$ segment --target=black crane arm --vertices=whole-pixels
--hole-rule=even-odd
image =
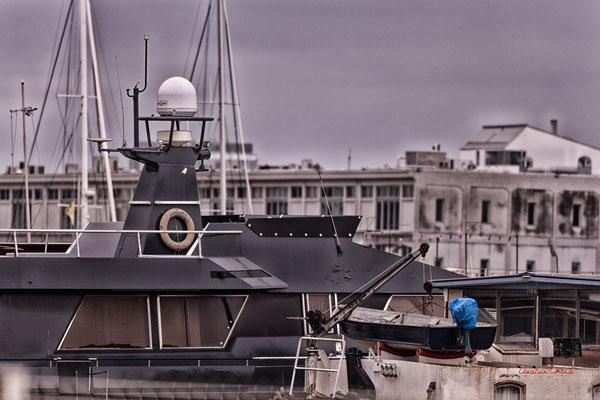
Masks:
[[[404,268],[420,256],[425,256],[430,246],[428,243],[422,243],[418,248],[391,266],[389,272],[375,281],[353,300],[342,308],[333,313],[331,317],[322,323],[318,329],[315,329],[311,336],[316,338],[321,337],[337,324],[348,318],[352,312],[364,302],[368,298],[396,275]]]

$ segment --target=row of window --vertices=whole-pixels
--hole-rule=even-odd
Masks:
[[[263,198],[266,190],[266,198],[284,198],[299,199],[303,198],[312,199],[316,199],[322,197],[322,189],[318,186],[277,186],[273,187],[251,187],[251,197],[257,199]],[[414,198],[414,185],[410,185],[394,186],[376,186],[376,192],[377,197],[383,196],[400,198],[400,191],[403,198]],[[324,188],[326,197],[345,197],[347,199],[356,198],[357,191],[357,187],[353,185],[346,186],[325,186]],[[218,198],[220,194],[220,188],[199,187],[200,198]],[[227,197],[232,198],[245,199],[247,195],[246,187],[227,188]],[[374,191],[374,187],[362,185],[360,188],[361,198],[373,198]]]
[[[85,296],[62,340],[58,350],[95,349],[152,349],[152,342],[150,320],[150,298],[145,295],[90,295]],[[158,296],[157,302],[160,348],[224,348],[247,300],[246,295],[199,295],[197,296]],[[444,305],[442,296],[435,296],[431,299],[426,296],[399,296],[393,295],[387,302],[385,309],[401,312],[415,313],[442,317],[444,313]],[[306,294],[301,297],[304,317],[309,310],[320,311],[328,317],[332,315],[338,304],[337,294]],[[312,333],[305,320],[304,330],[306,335]]]
[[[581,216],[582,210],[581,204],[573,204],[571,211],[571,225],[578,229],[581,225]],[[486,224],[491,222],[490,213],[491,215],[491,207],[490,209],[491,202],[488,200],[481,200],[481,223]],[[527,205],[527,226],[532,227],[536,225],[536,217],[538,216],[536,213],[537,204],[533,202],[529,202]],[[444,222],[444,212],[445,200],[441,198],[435,200],[435,222]]]
[[[49,188],[45,190],[45,197],[44,196],[44,190],[40,188],[29,189],[29,196],[30,200],[43,200],[46,198],[49,200],[59,200],[59,198],[64,201],[70,201],[76,199],[77,195],[77,190],[73,188],[57,189],[59,188]],[[0,200],[11,200],[16,201],[25,199],[25,189],[0,189]],[[128,200],[132,197],[133,193],[132,189],[126,188],[117,188],[113,190],[115,199],[123,199]],[[98,198],[106,198],[106,193],[104,189],[100,187],[98,194]]]
[[[115,296],[94,295],[85,297],[60,345],[58,350],[91,349],[148,349],[152,347],[150,323],[150,306],[149,297],[141,295]],[[157,300],[160,348],[224,348],[232,330],[244,306],[247,296],[226,295],[228,296],[160,296]]]

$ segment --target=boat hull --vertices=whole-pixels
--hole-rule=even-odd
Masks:
[[[341,333],[360,342],[374,345],[380,342],[393,349],[415,349],[421,348],[438,352],[451,352],[464,351],[464,345],[457,344],[457,327],[439,327],[396,325],[388,324],[359,322],[348,320],[340,324]],[[470,342],[472,350],[483,350],[492,347],[496,332],[496,326],[485,326],[472,329],[470,335]]]

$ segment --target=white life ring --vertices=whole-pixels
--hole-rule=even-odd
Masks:
[[[162,231],[168,230],[168,224],[172,218],[176,218],[184,222],[188,231],[195,231],[195,226],[190,214],[179,208],[171,208],[164,213],[161,218],[159,224],[159,229]],[[193,241],[195,234],[193,233],[187,233],[185,237],[182,241],[176,241],[171,238],[167,232],[163,232],[160,236],[164,244],[170,249],[178,252],[186,249],[190,247]]]

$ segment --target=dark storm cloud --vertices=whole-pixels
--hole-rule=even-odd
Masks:
[[[547,129],[549,118],[558,118],[560,133],[600,146],[596,133],[600,123],[600,3],[593,1],[450,1],[414,0],[369,2],[350,0],[315,1],[238,1],[227,1],[246,140],[254,143],[262,163],[289,163],[309,156],[327,167],[344,168],[348,149],[352,147],[353,167],[393,164],[405,150],[426,149],[436,142],[455,156],[458,148],[484,124],[530,123]],[[151,34],[149,93],[142,99],[143,114],[154,112],[154,95],[160,83],[169,76],[183,74],[194,21],[199,10],[203,19],[206,4],[195,1],[93,1],[101,43],[115,99],[106,106],[111,115],[108,123],[115,138],[120,136],[120,122],[114,56],[118,56],[123,87],[129,87],[142,78],[143,49],[140,37],[145,33]],[[1,1],[1,22],[0,107],[7,110],[20,104],[19,81],[24,78],[28,83],[28,104],[39,105],[50,63],[52,46],[62,1]],[[51,133],[58,130],[59,118],[47,116],[44,140],[52,144]],[[0,153],[6,159],[7,150]]]

